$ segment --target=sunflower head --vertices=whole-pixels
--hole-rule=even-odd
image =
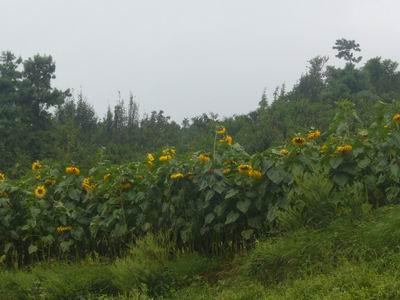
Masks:
[[[302,137],[298,136],[293,138],[292,139],[292,143],[295,145],[299,146],[303,146],[305,142],[305,139]]]
[[[78,175],[80,174],[80,171],[78,167],[72,166],[70,166],[65,169],[65,170],[67,174],[71,174]]]
[[[59,226],[56,228],[56,232],[60,234],[61,234],[72,231],[72,227],[70,226]]]
[[[314,130],[316,131],[312,131],[308,133],[307,138],[311,140],[315,139],[319,137],[320,137],[321,133],[319,130]]]
[[[170,154],[167,154],[160,156],[159,161],[163,162],[167,162],[172,159],[172,156]]]
[[[222,126],[218,127],[216,130],[216,132],[218,135],[222,135],[226,133],[226,128]]]
[[[392,118],[394,122],[395,121],[396,123],[400,123],[400,113],[396,113]]]
[[[284,148],[280,150],[280,154],[284,156],[285,156],[289,155],[289,151],[286,149]]]
[[[163,156],[171,156],[171,157],[175,155],[176,153],[176,151],[174,147],[169,147],[171,148],[167,148],[162,151]]]
[[[232,136],[228,135],[227,135],[224,140],[225,140],[225,141],[228,145],[232,145],[233,144],[233,140]]]
[[[96,188],[96,184],[92,182],[91,181],[89,177],[87,177],[83,179],[82,183],[82,187],[86,192],[87,190],[87,192],[95,189]]]
[[[146,159],[147,163],[152,164],[155,159],[154,155],[150,153],[148,153],[146,157]]]
[[[32,170],[35,170],[33,171],[41,169],[43,165],[38,161],[36,161],[32,163]]]
[[[198,156],[198,160],[202,162],[206,162],[210,161],[210,157],[206,154],[201,154]]]
[[[184,178],[184,176],[181,172],[177,172],[175,173],[174,173],[170,175],[170,179],[174,180],[178,180]]]
[[[0,182],[5,180],[6,179],[6,175],[4,173],[0,172]]]
[[[248,172],[248,176],[252,177],[256,179],[258,179],[262,177],[262,173],[258,170],[255,170],[253,169]]]
[[[36,198],[41,199],[45,197],[46,193],[46,187],[43,185],[39,186],[37,186],[34,191]]]
[[[344,145],[338,146],[336,150],[337,153],[344,154],[352,152],[353,149],[352,146],[353,145],[345,144]]]
[[[241,173],[247,174],[252,170],[253,170],[252,166],[247,164],[240,164],[238,167],[238,171]]]

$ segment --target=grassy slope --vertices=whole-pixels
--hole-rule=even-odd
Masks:
[[[55,264],[36,266],[29,271],[7,272],[0,272],[0,294],[3,299],[24,299],[44,297],[48,299],[75,299],[80,296],[92,299],[98,299],[100,295],[106,295],[100,299],[108,299],[114,297],[120,299],[147,299],[147,297],[181,299],[400,299],[400,206],[383,208],[376,211],[366,220],[356,223],[340,219],[323,230],[300,230],[276,239],[259,242],[254,251],[232,259],[207,259],[196,254],[182,254],[171,260],[170,255],[172,248],[162,245],[153,238],[148,238],[140,242],[132,251],[131,255],[108,264],[90,261],[73,265]]]

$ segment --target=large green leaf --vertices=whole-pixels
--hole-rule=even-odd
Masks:
[[[232,211],[227,215],[227,217],[225,223],[227,225],[233,223],[239,218],[240,214],[238,212]]]
[[[235,196],[239,193],[239,190],[235,189],[232,189],[228,190],[228,191],[225,196],[225,199],[227,199],[231,198]]]
[[[208,190],[206,193],[205,197],[205,201],[207,202],[211,200],[214,196],[215,194],[214,190]]]
[[[329,160],[329,162],[330,166],[334,169],[337,169],[343,161],[343,157],[334,157]]]
[[[274,167],[276,168],[271,168],[271,169],[267,171],[267,175],[270,180],[276,184],[280,184],[284,179],[286,177],[286,173],[283,169]]]
[[[33,253],[37,252],[38,248],[38,247],[32,244],[28,247],[28,252],[29,254],[33,254]]]
[[[212,212],[208,214],[207,214],[205,218],[205,225],[207,225],[211,223],[215,218],[215,216]]]
[[[249,199],[244,199],[246,200],[241,200],[236,203],[236,207],[243,213],[246,214],[251,204],[251,200]]]

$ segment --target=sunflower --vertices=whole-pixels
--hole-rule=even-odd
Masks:
[[[299,137],[295,137],[292,139],[292,143],[295,145],[300,146],[304,145],[305,141],[306,140],[302,137],[297,136]]]
[[[392,118],[394,122],[395,121],[396,123],[400,123],[400,113],[396,113]]]
[[[165,157],[166,155],[173,156],[177,153],[176,152],[175,148],[166,148],[168,149],[164,149],[162,152],[162,153]]]
[[[336,152],[339,153],[343,154],[352,152],[353,148],[352,149],[352,145],[346,144],[339,146],[336,148]]]
[[[72,228],[71,226],[59,226],[56,228],[56,232],[60,234],[67,233],[65,232],[69,232],[73,229]]]
[[[247,164],[240,164],[238,167],[239,172],[242,173],[248,174],[251,170],[253,170],[252,166]]]
[[[80,172],[79,168],[78,168],[74,166],[70,166],[66,168],[65,171],[67,174],[71,174],[78,175],[80,174]]]
[[[41,185],[36,187],[34,192],[36,197],[39,199],[41,199],[45,197],[46,193],[46,189],[44,185]]]
[[[227,143],[225,144],[232,145],[233,143],[233,137],[229,135],[227,135],[223,138],[218,140],[220,141],[219,142],[222,144]]]
[[[83,179],[82,183],[82,187],[86,192],[87,190],[87,192],[95,189],[96,188],[96,184],[91,182],[90,178],[88,177],[87,177]]]
[[[284,148],[280,150],[280,154],[284,156],[287,156],[289,153],[290,152],[286,149]]]
[[[155,159],[154,155],[150,153],[148,153],[146,157],[146,160],[148,164],[152,164]]]
[[[225,140],[225,141],[228,145],[232,145],[233,144],[233,140],[232,136],[228,135],[227,135],[224,140]]]
[[[159,161],[163,162],[167,162],[172,159],[172,156],[169,154],[164,155],[160,156]]]
[[[4,173],[0,172],[0,182],[5,180],[6,179],[6,175]]]
[[[316,131],[312,131],[308,133],[307,138],[311,140],[314,139],[318,138],[321,134],[322,133],[318,130],[314,130]]]
[[[201,154],[198,156],[198,160],[203,162],[207,162],[210,161],[210,157],[206,154]]]
[[[258,170],[255,170],[253,169],[248,172],[248,176],[258,179],[262,177],[262,173]]]
[[[225,134],[226,130],[226,128],[222,126],[221,125],[218,129],[217,127],[216,133],[220,135],[221,135]]]
[[[38,161],[36,161],[32,163],[32,170],[38,170],[42,168],[42,164]]]
[[[185,177],[184,176],[182,173],[178,172],[174,173],[170,175],[170,179],[175,180],[181,179]]]

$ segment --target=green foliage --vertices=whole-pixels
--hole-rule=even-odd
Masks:
[[[95,166],[88,170],[81,170],[86,176],[63,171],[61,167],[45,163],[33,163],[33,170],[17,180],[6,179],[0,182],[0,231],[1,237],[0,250],[7,264],[23,264],[55,257],[63,258],[84,257],[93,252],[112,257],[123,254],[126,250],[126,245],[149,233],[167,232],[169,241],[180,249],[195,250],[204,253],[219,253],[252,247],[256,238],[266,234],[292,230],[304,226],[316,228],[325,226],[334,218],[341,215],[363,216],[371,205],[375,207],[398,202],[400,173],[398,157],[400,146],[400,115],[395,114],[398,104],[385,106],[378,114],[377,121],[368,129],[356,131],[356,127],[351,125],[356,116],[350,102],[344,100],[338,108],[331,134],[316,130],[302,134],[297,134],[285,148],[272,148],[253,155],[248,154],[238,143],[230,145],[230,137],[226,132],[214,134],[215,148],[212,154],[201,151],[188,156],[176,154],[175,148],[164,148],[150,155],[142,161],[119,165],[114,165],[100,159]],[[36,189],[43,189],[47,192],[42,196],[35,193]]]
[[[382,257],[389,257],[398,252],[397,245],[400,237],[395,228],[398,226],[398,218],[399,212],[398,208],[388,207],[380,212],[380,216],[372,222],[366,224],[343,219],[320,231],[301,230],[282,238],[261,242],[251,254],[246,266],[248,273],[260,280],[265,284],[270,284],[312,275],[328,272],[347,261],[357,262],[378,260]]]

